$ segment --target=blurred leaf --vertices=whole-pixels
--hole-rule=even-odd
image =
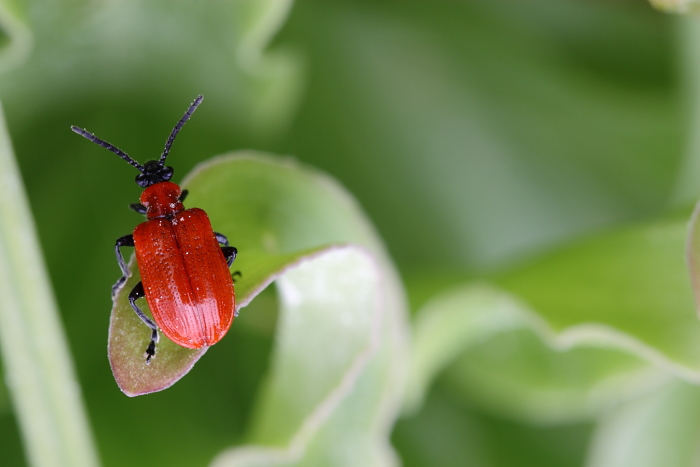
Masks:
[[[617,399],[636,395],[659,382],[661,373],[643,365],[639,358],[659,366],[663,370],[691,381],[700,381],[700,325],[695,314],[683,259],[686,229],[685,219],[675,216],[650,223],[606,233],[552,253],[499,278],[497,282],[518,299],[525,320],[539,337],[521,331],[497,336],[467,352],[450,371],[451,380],[458,383],[466,398],[475,396],[501,412],[522,416],[535,421],[554,420],[593,415]],[[558,353],[544,348],[539,339],[556,349],[566,350]]]
[[[652,5],[653,5],[661,10],[671,13],[678,13],[691,14],[700,10],[700,2],[697,0],[650,0]]]
[[[647,364],[654,363],[671,373],[700,382],[700,323],[694,313],[683,259],[686,225],[678,215],[650,223],[602,234],[546,256],[500,277],[495,281],[506,290],[482,285],[474,285],[447,292],[429,302],[417,315],[414,360],[408,394],[408,407],[415,406],[434,375],[459,355],[463,355],[449,371],[450,380],[467,399],[476,399],[500,412],[538,422],[577,419],[594,416],[621,398],[629,398],[663,381],[662,373]],[[696,228],[690,242],[692,268],[698,268]]]
[[[0,227],[0,347],[2,351],[4,375],[21,430],[25,449],[30,463],[39,466],[67,465],[78,466],[97,466],[98,462],[73,365],[47,275],[33,221],[13,152],[3,115],[0,111]]]
[[[241,67],[253,81],[250,87],[255,91],[247,96],[247,103],[254,109],[249,119],[253,132],[277,133],[287,127],[298,105],[303,80],[301,60],[297,53],[288,48],[278,48],[273,51],[265,51],[269,44],[285,22],[294,2],[293,0],[240,0],[236,2],[237,11],[234,18],[238,27],[238,48],[236,57]]]
[[[395,415],[397,382],[392,366],[401,363],[392,346],[395,324],[382,298],[380,271],[370,257],[360,249],[335,250],[318,257],[287,273],[278,281],[282,307],[273,359],[273,368],[263,392],[247,446],[226,452],[213,464],[219,466],[304,466],[327,465],[341,466],[374,465],[394,465],[392,451],[387,442],[388,432]]]
[[[691,467],[697,465],[698,455],[697,447],[700,436],[700,391],[697,386],[674,379],[652,393],[629,401],[611,410],[603,416],[594,436],[586,465],[588,467],[656,467],[660,466]]]
[[[587,449],[592,427],[590,423],[568,425],[546,426],[522,422],[481,410],[467,401],[456,391],[447,389],[439,383],[427,396],[425,404],[417,413],[398,421],[392,439],[400,453],[404,467],[528,467],[580,467]]]
[[[33,44],[33,34],[29,26],[25,9],[27,5],[20,0],[3,0],[0,4],[0,72],[3,72],[21,65],[29,55]]]
[[[593,420],[620,402],[646,392],[658,386],[668,377],[646,361],[626,351],[604,346],[578,345],[568,349],[556,349],[556,343],[545,341],[531,329],[523,328],[502,333],[480,342],[462,354],[446,372],[445,383],[467,403],[475,404],[508,418],[541,425],[558,425]]]
[[[680,215],[602,234],[548,255],[499,278],[498,283],[525,303],[553,332],[559,345],[567,347],[578,344],[605,345],[627,350],[663,366],[669,371],[690,380],[700,381],[700,324],[695,313],[684,258],[687,227],[685,217]]]
[[[676,19],[676,33],[679,39],[677,50],[680,71],[679,76],[679,88],[683,96],[685,109],[688,119],[686,124],[688,132],[684,135],[685,142],[682,155],[681,164],[678,170],[672,201],[674,205],[682,207],[695,203],[700,195],[700,138],[697,128],[700,121],[700,88],[696,85],[700,77],[700,22],[694,17]]]
[[[74,2],[69,0],[61,2],[38,2],[32,10],[31,20],[36,32],[36,46],[26,65],[7,74],[1,85],[10,101],[19,107],[20,118],[32,119],[37,107],[44,108],[46,103],[63,99],[71,105],[91,98],[104,104],[119,96],[110,106],[110,113],[140,100],[149,113],[158,113],[174,96],[203,94],[218,97],[211,103],[229,125],[233,117],[241,132],[257,136],[276,135],[285,129],[297,108],[304,83],[303,64],[299,54],[287,47],[278,47],[268,50],[270,43],[283,25],[293,4],[292,0],[192,2],[173,5],[165,0],[154,0],[148,3],[126,1],[118,4]],[[44,79],[32,80],[31,76],[50,76],[50,87],[40,83]],[[100,108],[92,108],[91,112],[100,116]]]
[[[538,423],[559,423],[590,419],[623,398],[628,398],[658,384],[661,375],[641,359],[624,350],[586,345],[566,350],[557,348],[557,340],[535,314],[507,292],[485,284],[473,284],[442,293],[423,307],[416,316],[413,365],[407,391],[407,408],[414,411],[437,372],[448,366],[447,381],[464,400],[475,401],[505,416]]]
[[[414,332],[413,355],[409,380],[406,393],[406,408],[410,413],[418,408],[437,373],[456,359],[459,355],[478,343],[491,338],[495,334],[523,326],[523,317],[516,303],[506,293],[486,284],[477,284],[458,288],[439,294],[419,310],[414,320]]]

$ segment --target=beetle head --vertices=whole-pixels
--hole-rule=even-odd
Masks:
[[[157,183],[170,180],[172,177],[174,172],[172,167],[162,165],[159,161],[154,160],[146,163],[143,167],[142,173],[136,176],[135,181],[140,187],[145,188]]]
[[[123,151],[109,143],[105,142],[86,130],[71,125],[71,130],[98,145],[105,148],[114,153],[141,172],[136,178],[136,182],[140,187],[145,188],[157,183],[170,180],[173,174],[173,168],[164,165],[173,142],[180,130],[189,119],[203,99],[203,95],[199,95],[193,102],[171,132],[168,138],[163,152],[158,160],[150,161],[143,165],[140,164]]]

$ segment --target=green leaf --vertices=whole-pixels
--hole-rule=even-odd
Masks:
[[[627,350],[661,365],[669,371],[692,381],[700,381],[700,323],[696,316],[685,263],[686,221],[684,216],[675,216],[648,223],[606,233],[548,255],[501,278],[498,282],[507,290],[521,299],[554,333],[559,344],[566,347],[578,344],[605,345]]]
[[[604,346],[578,345],[571,348],[558,348],[557,344],[538,334],[532,329],[522,328],[501,333],[480,342],[462,354],[446,372],[445,383],[465,401],[471,401],[509,418],[542,425],[573,423],[595,419],[620,402],[647,391],[666,378],[663,373],[646,361],[626,351]]]
[[[219,462],[224,466],[241,456],[264,465],[294,462],[323,464],[351,448],[347,444],[319,442],[326,436],[340,436],[352,444],[353,456],[346,456],[348,465],[383,465],[392,455],[386,439],[397,412],[408,358],[404,300],[398,278],[373,230],[357,205],[332,179],[295,163],[249,152],[217,158],[201,166],[183,183],[190,191],[189,203],[206,209],[216,230],[225,233],[240,252],[235,265],[244,275],[235,283],[241,307],[275,278],[278,283],[281,308],[271,370],[261,394],[249,437],[252,446],[221,455]],[[131,383],[144,385],[161,372],[170,375],[170,384],[190,368],[202,352],[176,349],[166,343],[160,343],[156,360],[146,367],[142,355],[149,331],[142,325],[130,362],[119,361],[119,372],[128,372]],[[129,335],[133,331],[122,323],[121,313],[134,315],[122,298],[114,310],[121,317],[112,323],[112,346],[116,336]],[[244,309],[235,321],[247,319]],[[128,285],[119,294],[125,296]],[[138,324],[136,317],[128,319]]]
[[[225,157],[204,165],[187,184],[194,194],[206,196],[219,189],[226,189],[237,212],[226,221],[227,208],[208,209],[214,223],[220,218],[240,248],[242,261],[246,251],[264,250],[282,252],[304,250],[319,244],[353,243],[363,249],[333,250],[292,270],[280,280],[281,315],[271,373],[259,402],[253,430],[249,436],[251,446],[223,454],[218,461],[225,465],[232,459],[247,458],[251,464],[299,463],[307,465],[328,465],[331,458],[341,466],[343,455],[351,465],[384,465],[392,456],[387,439],[400,402],[408,359],[404,296],[398,278],[373,228],[354,200],[329,177],[288,160],[280,161],[252,153],[244,153],[236,157]],[[327,437],[334,442],[322,442]]]
[[[145,351],[150,339],[151,331],[138,317],[129,304],[128,294],[140,280],[140,275],[133,258],[129,265],[132,274],[119,292],[115,300],[110,322],[108,353],[111,367],[117,384],[124,393],[130,396],[142,395],[166,389],[188,373],[197,360],[206,352],[207,348],[195,349],[188,349],[175,344],[161,333],[161,339],[157,346],[156,356],[148,366],[145,362]],[[316,252],[312,250],[289,254],[267,255],[263,253],[253,256],[254,263],[245,268],[245,276],[236,281],[236,314],[279,275],[286,269]],[[149,307],[143,302],[143,309],[151,316]],[[239,267],[241,260],[234,264]]]
[[[670,373],[695,382],[700,380],[700,323],[695,315],[684,262],[686,224],[679,215],[654,222],[609,232],[552,253],[500,277],[495,281],[502,289],[484,284],[465,286],[442,294],[425,305],[416,318],[414,365],[408,390],[407,409],[415,408],[433,377],[449,364],[448,380],[466,399],[477,400],[500,412],[538,422],[576,420],[597,415],[617,401],[637,395]],[[691,270],[698,270],[700,237],[695,215],[689,245]],[[695,273],[694,282],[697,290],[699,281]]]
[[[603,416],[593,437],[586,467],[655,467],[659,466],[690,467],[697,465],[697,448],[700,435],[700,391],[697,387],[678,380],[671,380],[662,385],[654,391],[616,407]]]
[[[651,4],[663,11],[670,13],[693,14],[700,10],[700,2],[697,0],[650,0]]]
[[[509,417],[544,423],[577,421],[595,416],[622,398],[635,394],[658,381],[659,374],[643,360],[617,348],[587,346],[564,349],[535,313],[509,293],[489,284],[473,284],[456,288],[438,295],[423,307],[416,316],[413,364],[407,391],[406,409],[411,412],[418,407],[434,377],[447,366],[447,381],[464,400],[476,401]]]
[[[397,370],[402,367],[401,356],[393,353],[396,342],[394,317],[384,298],[380,270],[372,258],[364,251],[353,248],[337,250],[305,263],[279,280],[279,289],[282,306],[271,373],[261,396],[247,446],[223,453],[214,464],[218,466],[345,465],[387,465],[390,449],[386,440],[396,412]]]
[[[478,342],[490,338],[496,333],[523,326],[523,317],[513,299],[507,294],[488,284],[475,284],[456,288],[438,294],[417,312],[414,322],[414,336],[412,364],[406,394],[405,408],[409,412],[416,410],[420,405],[430,385],[439,372],[456,359],[459,355]]]
[[[30,209],[15,160],[2,112],[0,112],[0,347],[2,351],[4,376],[17,417],[30,464],[40,466],[97,466],[98,462],[73,365],[43,260]]]
[[[3,0],[0,4],[0,73],[16,67],[23,63],[28,57],[32,47],[33,39],[32,32],[29,27],[24,9],[26,3],[15,0]]]
[[[253,91],[245,100],[251,108],[250,122],[254,132],[278,132],[287,126],[296,111],[302,88],[302,64],[298,54],[288,48],[266,51],[269,44],[285,22],[294,3],[294,0],[241,0],[236,3],[236,26],[238,46],[236,52],[237,62],[252,80],[251,87]]]

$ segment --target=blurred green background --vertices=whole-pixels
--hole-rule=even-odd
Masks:
[[[447,309],[445,323],[469,309],[490,319],[496,305],[472,304],[471,292],[442,307],[441,297],[477,282],[515,302],[518,318],[503,326],[465,324],[465,335],[446,337],[415,325],[416,355],[424,343],[449,342],[452,348],[425,369],[425,394],[396,423],[391,440],[404,466],[691,466],[700,436],[700,350],[700,339],[684,265],[685,225],[700,188],[700,146],[693,132],[698,117],[700,30],[693,19],[666,16],[642,0],[436,1],[363,0],[127,2],[3,2],[0,95],[103,465],[204,465],[226,447],[243,443],[253,403],[273,345],[275,298],[270,290],[251,304],[257,319],[238,320],[227,337],[184,379],[166,392],[130,399],[117,389],[105,357],[111,286],[119,274],[112,249],[115,238],[128,233],[140,218],[127,208],[139,195],[132,168],[73,134],[69,125],[83,126],[143,162],[160,154],[166,136],[191,100],[201,92],[205,102],[178,138],[172,154],[176,182],[198,163],[229,150],[249,148],[293,156],[334,176],[356,197],[379,231],[404,280],[415,320]],[[0,389],[0,452],[2,465],[26,465],[16,421],[5,388]]]

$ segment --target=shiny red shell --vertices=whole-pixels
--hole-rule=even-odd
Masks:
[[[202,209],[194,208],[185,210],[180,200],[181,188],[173,182],[160,182],[146,188],[140,198],[141,204],[147,208],[147,221],[138,225],[133,232],[136,257],[147,301],[156,324],[166,336],[179,345],[188,348],[199,348],[217,343],[227,332],[234,318],[235,304],[234,284],[224,255],[214,233],[207,214]]]

